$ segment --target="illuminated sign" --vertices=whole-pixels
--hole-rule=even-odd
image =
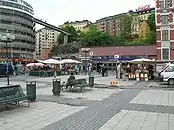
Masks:
[[[150,5],[144,5],[146,6],[142,6],[137,9],[137,11],[143,11],[150,10],[151,9]]]

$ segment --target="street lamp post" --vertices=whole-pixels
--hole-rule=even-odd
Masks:
[[[84,54],[85,52],[85,76],[87,73],[87,53],[90,52],[90,48],[82,48],[81,50]]]
[[[6,68],[7,66],[6,71],[7,81],[7,85],[11,84],[9,82],[9,74],[8,61],[8,45],[7,44],[14,41],[15,40],[15,36],[10,34],[11,33],[7,33],[6,36],[1,36],[0,34],[0,42],[1,42],[5,43],[6,51],[6,59],[7,57],[6,62]]]

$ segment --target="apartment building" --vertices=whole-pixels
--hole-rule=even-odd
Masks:
[[[121,34],[121,30],[120,21],[121,23],[120,17],[124,14],[126,13],[121,13],[123,14],[120,14],[113,16],[106,17],[96,21],[96,23],[98,31],[106,32],[107,33],[112,36],[119,36]]]
[[[143,21],[147,21],[148,20],[148,16],[152,14],[153,13],[155,13],[155,8],[153,7],[150,6],[152,5],[144,5],[146,6],[142,6],[137,9],[136,10],[133,14],[132,29],[132,34],[135,35],[135,34],[139,35],[139,32],[141,24]]]
[[[50,51],[51,51],[52,48],[54,44],[56,44],[59,33],[59,32],[46,28],[41,28],[43,29],[38,30],[36,34],[36,48],[35,46],[36,51],[35,49],[37,59],[47,59]]]
[[[97,25],[98,32],[99,31],[105,32],[112,36],[120,36],[122,30],[121,25],[120,25],[122,21],[120,20],[122,19],[120,19],[123,15],[128,14],[133,16],[132,27],[132,34],[136,34],[139,35],[139,31],[141,23],[141,21],[147,20],[149,15],[152,15],[150,14],[155,13],[155,8],[151,7],[151,5],[147,5],[145,6],[139,7],[139,8],[135,10],[137,11],[130,11],[127,13],[123,13],[112,16],[107,17],[100,19],[96,21]]]
[[[68,26],[72,26],[78,31],[83,31],[86,26],[92,24],[92,22],[87,20],[84,20],[82,21],[68,22],[66,22],[62,25],[63,27]]]
[[[174,61],[174,26],[173,15],[174,15],[173,11],[174,5],[174,1],[172,0],[155,0],[156,2],[156,7],[155,11],[156,15],[156,29],[157,53],[157,60],[160,62],[165,62]]]

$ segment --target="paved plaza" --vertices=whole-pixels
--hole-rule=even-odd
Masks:
[[[25,107],[26,103],[21,103],[22,107],[16,108],[10,106],[6,111],[2,110],[0,113],[0,130],[68,130],[174,130],[174,91],[157,88],[157,84],[151,81],[147,82],[125,81],[116,79],[112,75],[108,77],[102,77],[99,75],[95,75],[95,84],[103,86],[108,86],[111,81],[115,80],[120,82],[120,86],[113,89],[109,89],[105,87],[97,88],[90,89],[82,93],[62,92],[60,96],[61,97],[53,96],[52,91],[52,77],[48,78],[38,78],[26,76],[19,76],[11,78],[11,84],[21,84],[22,87],[25,93],[25,81],[37,81],[37,97],[36,102],[31,103],[30,107]],[[62,81],[66,81],[69,76],[58,76]],[[79,75],[75,78],[84,78],[88,79],[88,76],[83,75]],[[1,77],[0,82],[2,84],[6,84],[6,79]],[[154,83],[156,86],[154,89],[152,86]]]

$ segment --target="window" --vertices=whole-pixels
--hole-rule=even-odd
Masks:
[[[163,9],[168,9],[170,7],[168,5],[169,1],[167,0],[163,1],[160,1],[160,8]]]
[[[165,48],[163,49],[162,50],[162,60],[169,60],[169,48]]]
[[[164,1],[160,1],[160,8],[163,9],[164,9]]]
[[[172,66],[170,67],[165,71],[168,72],[174,72],[174,66]]]
[[[168,41],[169,39],[169,37],[168,30],[162,30],[162,41]]]
[[[162,24],[168,24],[168,15],[162,15]]]
[[[169,3],[168,5],[169,1],[167,0],[165,0],[165,9],[168,9],[169,7]]]

